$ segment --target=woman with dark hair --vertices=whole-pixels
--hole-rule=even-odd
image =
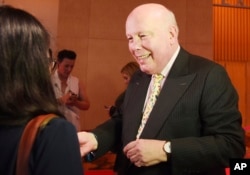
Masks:
[[[50,78],[49,63],[50,65],[49,53],[48,55],[50,37],[48,33],[41,23],[33,16],[26,11],[8,6],[0,6],[0,78],[1,82],[0,91],[1,96],[0,101],[0,174],[9,175],[15,175],[15,170],[18,146],[24,128],[28,121],[40,115],[53,113],[58,117],[49,122],[44,129],[40,131],[34,143],[29,160],[29,173],[33,175],[53,175],[57,174],[64,175],[83,175],[82,163],[80,153],[79,144],[77,139],[76,130],[72,124],[66,121],[59,111]]]

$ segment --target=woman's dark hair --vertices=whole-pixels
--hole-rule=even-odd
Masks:
[[[0,88],[0,122],[19,123],[25,121],[40,114],[54,113],[60,115],[50,78],[48,53],[50,37],[48,33],[41,23],[32,15],[25,11],[20,9],[4,5],[6,6],[0,6],[0,76],[1,83]]]

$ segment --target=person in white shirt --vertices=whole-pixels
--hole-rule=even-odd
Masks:
[[[66,119],[69,121],[76,127],[77,131],[81,131],[79,119],[80,121],[80,115],[79,117],[80,110],[88,110],[90,106],[90,103],[84,86],[77,77],[71,75],[71,73],[74,67],[76,58],[76,54],[74,51],[70,50],[65,50],[65,49],[58,52],[57,61],[57,68],[51,77],[53,88],[60,107],[61,112],[65,115]]]

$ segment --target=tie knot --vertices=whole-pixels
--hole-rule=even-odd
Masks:
[[[153,74],[153,79],[157,82],[161,81],[162,80],[164,76],[161,74]]]

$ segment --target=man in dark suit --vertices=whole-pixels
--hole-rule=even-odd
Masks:
[[[223,67],[209,60],[189,53],[182,48],[178,42],[178,27],[173,13],[160,4],[144,4],[134,9],[129,15],[126,22],[126,35],[128,39],[129,49],[131,53],[139,64],[141,71],[135,73],[131,80],[127,89],[122,109],[122,115],[114,114],[112,118],[94,129],[91,133],[84,132],[78,133],[82,155],[86,155],[90,151],[94,151],[95,156],[99,157],[112,148],[121,136],[122,140],[124,155],[122,159],[123,163],[118,171],[120,175],[175,175],[186,174],[213,175],[221,175],[225,173],[224,169],[229,165],[230,158],[241,158],[245,155],[244,135],[244,131],[241,126],[241,115],[238,109],[238,95]],[[161,90],[149,116],[144,121],[143,113],[147,105],[152,89],[152,77],[156,74],[164,75],[161,84]],[[145,122],[144,128],[138,133],[142,120]]]

